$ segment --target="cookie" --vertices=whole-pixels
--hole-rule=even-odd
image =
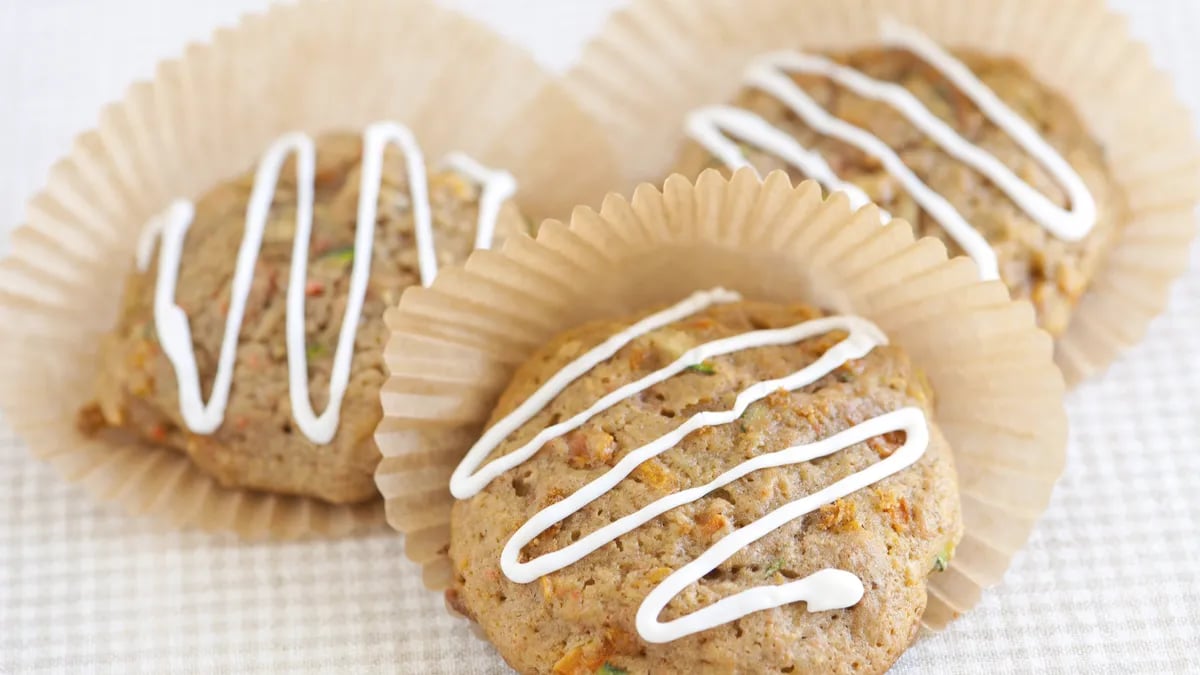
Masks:
[[[1127,219],[1126,200],[1109,167],[1104,147],[1090,134],[1068,100],[1035,79],[1019,61],[970,51],[948,52],[914,30],[890,24],[885,28],[886,46],[835,53],[781,52],[760,57],[746,72],[744,86],[729,105],[714,105],[694,111],[688,118],[689,142],[681,151],[676,170],[692,178],[707,167],[753,166],[763,175],[775,169],[787,171],[795,181],[813,177],[830,190],[845,190],[855,206],[878,203],[885,220],[895,216],[911,222],[920,235],[940,238],[954,255],[966,254],[974,258],[984,278],[1001,278],[1015,297],[1033,302],[1042,327],[1055,336],[1065,333],[1079,301],[1103,265],[1110,248]]]
[[[386,375],[381,354],[388,335],[382,316],[407,287],[429,282],[440,267],[464,260],[473,249],[527,228],[510,199],[514,188],[511,177],[458,155],[427,169],[416,141],[402,126],[379,122],[360,135],[340,132],[312,139],[299,133],[283,137],[266,152],[257,169],[214,188],[195,203],[179,202],[146,229],[139,247],[138,268],[130,275],[116,327],[102,344],[95,398],[79,415],[80,426],[90,434],[106,435],[118,443],[134,439],[181,452],[224,486],[311,497],[334,503],[356,503],[378,497],[372,475],[380,457],[372,436],[381,415],[378,391]]]
[[[510,665],[521,673],[884,672],[913,640],[926,605],[926,581],[948,564],[962,529],[952,452],[932,423],[933,391],[905,354],[864,318],[826,315],[812,306],[746,302],[713,290],[647,316],[586,324],[552,340],[520,367],[502,395],[485,433],[450,480],[455,497],[449,553],[455,574],[447,603],[476,623]]]

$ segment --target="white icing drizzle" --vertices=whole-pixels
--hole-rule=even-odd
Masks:
[[[887,104],[898,111],[949,154],[985,176],[1054,237],[1076,241],[1089,234],[1096,220],[1096,202],[1081,177],[1024,119],[1005,104],[963,64],[918,31],[889,21],[883,24],[883,43],[910,51],[946,77],[979,107],[980,111],[1047,171],[1067,193],[1071,208],[1063,210],[1015,174],[995,156],[965,139],[903,86],[879,80],[820,56],[789,52],[770,53],[753,63],[747,71],[745,83],[777,98],[816,132],[838,139],[878,159],[925,211],[931,215],[978,265],[983,279],[999,278],[997,258],[985,238],[964,219],[947,199],[926,185],[889,146],[872,133],[833,116],[797,86],[788,73],[800,73],[823,76],[861,96]],[[822,158],[756,114],[727,106],[711,106],[691,112],[686,123],[688,134],[725,164],[736,169],[750,164],[730,135],[770,152],[832,190],[845,190],[856,208],[868,200],[860,189],[838,179]]]
[[[137,264],[140,271],[148,270],[156,240],[161,240],[154,305],[155,323],[160,345],[173,365],[178,383],[181,414],[192,433],[209,434],[222,424],[231,389],[238,341],[262,241],[282,166],[290,155],[296,155],[297,187],[296,227],[286,299],[286,333],[290,405],[298,428],[314,443],[329,443],[337,432],[341,405],[348,385],[356,335],[369,279],[384,155],[388,144],[396,144],[404,154],[410,190],[416,243],[422,284],[430,285],[437,272],[427,181],[423,155],[410,130],[400,124],[381,122],[370,125],[364,132],[360,190],[349,292],[333,360],[327,407],[319,416],[313,409],[309,391],[305,323],[305,296],[315,188],[315,144],[308,135],[289,133],[271,145],[260,160],[246,213],[245,230],[239,248],[212,393],[208,402],[203,402],[188,315],[174,301],[185,238],[194,217],[194,204],[185,200],[175,201],[164,214],[149,221],[138,241]],[[463,155],[452,155],[449,167],[482,184],[476,242],[481,247],[490,246],[500,207],[515,191],[515,180],[507,173],[489,170]]]
[[[466,499],[477,493],[499,475],[523,462],[536,453],[538,446],[531,443],[490,463],[481,469],[479,467],[491,451],[509,435],[532,418],[569,384],[615,354],[623,347],[638,337],[671,324],[715,304],[736,302],[742,298],[738,293],[721,288],[698,292],[679,303],[647,317],[609,338],[560,370],[519,406],[487,430],[469,451],[453,473],[450,483],[451,492],[457,499]],[[547,440],[555,435],[549,432],[558,425],[542,433]]]
[[[697,429],[734,422],[754,403],[781,389],[793,391],[814,383],[848,361],[866,356],[874,347],[888,343],[884,334],[868,320],[850,316],[825,317],[778,329],[757,330],[693,347],[667,366],[606,394],[581,413],[544,429],[520,447],[481,466],[484,460],[507,436],[527,422],[574,381],[639,337],[718,303],[737,301],[738,295],[721,289],[697,294],[614,335],[561,369],[514,411],[497,422],[474,445],[452,475],[450,487],[455,498],[467,499],[484,489],[496,477],[528,460],[552,439],[578,428],[597,414],[709,358],[757,347],[790,344],[835,330],[845,331],[847,336],[807,366],[782,378],[758,382],[740,392],[729,410],[699,412],[668,433],[626,454],[616,465],[564,499],[537,512],[512,535],[501,552],[501,569],[512,582],[528,583],[566,567],[669,510],[694,501],[757,470],[808,462],[893,430],[906,432],[906,441],[894,454],[817,492],[787,504],[720,539],[702,555],[667,577],[644,600],[635,619],[640,636],[650,642],[666,642],[726,623],[756,611],[804,600],[810,612],[849,607],[862,599],[863,583],[851,573],[829,568],[789,583],[751,588],[663,624],[657,618],[673,597],[748,545],[807,513],[900,471],[919,459],[928,445],[929,433],[922,410],[908,407],[873,418],[826,439],[754,457],[735,466],[707,484],[668,495],[585,536],[563,548],[522,562],[521,550],[540,535],[614,488],[642,463],[672,448]]]
[[[869,196],[855,185],[840,180],[825,160],[819,154],[805,148],[793,137],[752,112],[731,106],[714,105],[691,112],[686,120],[689,135],[704,146],[722,162],[732,168],[753,167],[735,142],[730,140],[724,133],[731,133],[756,146],[769,149],[782,159],[831,190],[840,190],[846,193],[853,209],[858,209],[871,203]],[[892,218],[885,211],[882,216],[887,223]],[[832,118],[819,111],[827,120]]]
[[[495,228],[502,205],[516,193],[517,185],[515,178],[508,172],[484,166],[466,154],[459,152],[453,152],[446,155],[441,162],[445,167],[466,176],[482,186],[478,209],[479,210],[475,244],[475,248],[486,249],[491,247]]]
[[[157,243],[168,223],[184,218],[188,220],[192,219],[191,203],[176,201],[166,210],[150,218],[141,230],[137,243],[136,254],[136,267],[141,272],[147,271],[151,264]],[[176,211],[185,207],[189,209],[185,215],[182,211],[176,214]]]

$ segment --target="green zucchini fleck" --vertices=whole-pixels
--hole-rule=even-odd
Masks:
[[[768,578],[773,576],[781,570],[785,563],[783,559],[775,559],[766,569],[763,576]]]
[[[352,244],[332,249],[322,254],[319,259],[322,260],[329,260],[347,264],[353,262],[355,255],[355,248]]]

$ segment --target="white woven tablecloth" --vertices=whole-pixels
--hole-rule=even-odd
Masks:
[[[228,538],[171,532],[92,502],[34,460],[0,420],[0,672],[332,672],[488,673],[505,671],[493,652],[444,614],[439,596],[424,591],[397,538],[388,534],[330,543],[244,545]],[[1200,673],[1200,249],[1193,251],[1192,273],[1175,288],[1168,314],[1154,324],[1147,339],[1104,377],[1071,394],[1069,405],[1073,429],[1068,467],[1049,510],[1001,587],[988,593],[979,607],[944,633],[913,646],[896,668],[897,673]],[[0,252],[26,198],[76,132],[94,123],[101,104],[119,95],[128,81],[148,74],[156,60],[268,0],[0,0],[0,224]],[[552,68],[564,69],[616,0],[456,0],[459,5],[534,50],[538,59]],[[1182,95],[1195,110],[1200,100],[1200,0],[1114,0],[1161,64],[1173,71]]]

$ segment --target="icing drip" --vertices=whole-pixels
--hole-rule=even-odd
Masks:
[[[261,158],[247,207],[245,229],[237,255],[229,306],[210,401],[203,402],[188,316],[174,301],[186,234],[194,218],[194,203],[183,200],[174,202],[165,213],[147,223],[137,244],[137,266],[143,272],[149,268],[156,240],[160,241],[154,313],[159,342],[174,368],[178,384],[181,414],[192,433],[211,434],[222,424],[230,393],[239,335],[263,237],[282,167],[289,156],[296,155],[297,193],[296,227],[286,299],[286,333],[290,405],[298,428],[314,443],[329,443],[337,432],[341,404],[348,386],[355,340],[370,273],[379,193],[381,188],[384,154],[389,143],[397,145],[403,153],[407,170],[422,284],[429,285],[438,273],[423,153],[409,130],[401,125],[383,122],[370,125],[364,132],[361,179],[349,293],[334,354],[327,407],[319,416],[311,407],[305,329],[305,291],[314,202],[316,153],[313,139],[301,133],[286,134],[270,146]],[[476,240],[478,247],[489,247],[500,207],[515,191],[515,182],[510,174],[488,169],[457,153],[446,160],[451,168],[482,184]]]
[[[509,173],[484,166],[466,154],[454,152],[444,156],[443,165],[447,168],[468,177],[483,187],[479,201],[475,248],[486,249],[491,247],[495,228],[502,205],[516,193],[517,185],[515,178]]]
[[[855,147],[876,159],[976,262],[984,279],[999,278],[997,257],[984,237],[968,223],[947,199],[924,183],[889,146],[870,132],[833,116],[803,91],[788,74],[796,73],[822,76],[866,98],[887,104],[905,117],[949,154],[989,179],[1034,220],[1057,238],[1074,241],[1088,235],[1096,220],[1096,203],[1080,175],[1021,117],[996,96],[967,67],[918,31],[887,21],[883,27],[884,44],[906,49],[940,72],[978,106],[981,112],[1045,169],[1067,193],[1071,209],[1060,208],[1020,178],[993,155],[965,139],[903,86],[875,79],[823,57],[792,52],[768,54],[751,65],[746,74],[745,83],[776,98],[814,130]],[[753,113],[728,106],[711,106],[691,112],[686,123],[688,134],[726,165],[736,169],[750,163],[731,135],[775,155],[831,190],[845,190],[856,209],[869,201],[863,191],[839,179],[819,155],[801,146],[792,136]]]
[[[566,567],[669,510],[694,501],[757,470],[808,462],[882,434],[904,430],[907,440],[894,454],[817,492],[783,506],[722,538],[695,560],[680,568],[655,587],[639,608],[636,624],[640,635],[649,642],[666,642],[726,623],[753,612],[804,600],[811,612],[852,606],[862,598],[863,583],[850,572],[826,568],[800,580],[750,589],[663,624],[657,618],[673,597],[748,545],[807,513],[896,473],[921,458],[930,437],[922,410],[908,407],[873,418],[826,439],[754,457],[735,466],[707,484],[668,495],[585,536],[563,548],[522,562],[520,552],[540,535],[614,488],[642,463],[669,450],[697,429],[735,422],[751,404],[781,389],[793,391],[812,384],[848,361],[862,357],[888,340],[876,326],[862,318],[849,316],[825,317],[784,328],[759,330],[709,342],[690,349],[672,363],[604,396],[585,410],[538,433],[524,445],[480,467],[506,437],[528,421],[573,382],[633,340],[715,304],[738,300],[737,294],[717,289],[696,294],[623,330],[562,368],[516,409],[493,425],[474,445],[452,475],[450,487],[455,498],[465,499],[481,492],[494,478],[533,457],[549,440],[578,428],[597,414],[709,358],[752,348],[791,344],[838,329],[848,335],[807,366],[782,378],[757,382],[739,393],[730,410],[699,412],[668,433],[626,454],[615,466],[570,495],[533,515],[510,537],[501,554],[501,569],[512,582],[528,583]]]

